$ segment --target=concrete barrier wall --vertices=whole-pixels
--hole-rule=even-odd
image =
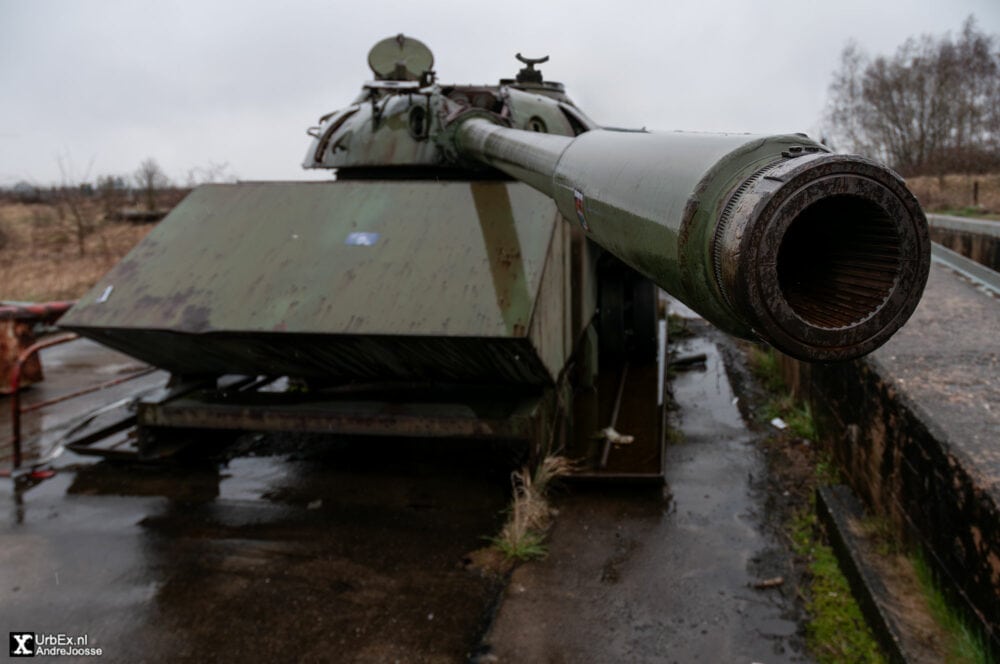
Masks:
[[[810,365],[782,356],[782,370],[799,395],[811,404],[820,431],[848,483],[875,515],[887,517],[903,538],[920,544],[945,587],[951,591],[959,605],[964,604],[970,617],[981,624],[995,651],[1000,653],[1000,505],[981,478],[976,476],[975,463],[954,446],[923,409],[898,388],[896,380],[874,356],[859,361],[827,365]]]

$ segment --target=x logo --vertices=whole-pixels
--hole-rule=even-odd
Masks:
[[[29,632],[25,633],[18,633],[10,632],[10,656],[24,657],[34,655],[34,634]]]

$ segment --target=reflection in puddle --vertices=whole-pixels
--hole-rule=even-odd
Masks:
[[[672,379],[675,396],[681,406],[681,428],[687,436],[697,438],[718,437],[720,433],[749,435],[735,401],[735,395],[730,384],[717,345],[701,336],[679,342],[673,346],[677,355],[681,357],[691,355],[706,354],[704,371],[688,371],[679,373]]]
[[[499,529],[509,490],[508,470],[455,456],[432,457],[374,443],[323,445],[279,440],[274,449],[247,451],[274,456],[238,456],[224,464],[181,467],[88,463],[69,453],[60,460],[61,473],[42,484],[0,495],[9,505],[0,529],[0,594],[17,599],[0,604],[0,619],[39,631],[88,634],[109,661],[244,660],[316,659],[435,660],[474,649],[502,586],[502,579],[468,572],[460,561]]]

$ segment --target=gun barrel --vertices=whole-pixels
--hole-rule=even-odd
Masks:
[[[763,136],[677,132],[661,133],[592,130],[574,138],[509,129],[483,117],[469,117],[455,127],[455,145],[461,154],[491,165],[551,196],[566,219],[580,223],[591,239],[725,331],[746,338],[760,338],[789,355],[811,361],[845,360],[863,355],[883,344],[904,324],[919,303],[930,267],[930,245],[925,218],[917,201],[894,171],[863,157],[833,154],[801,135]]]

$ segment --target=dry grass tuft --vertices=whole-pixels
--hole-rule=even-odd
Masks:
[[[535,470],[534,477],[532,484],[535,491],[547,496],[551,484],[554,480],[571,474],[575,469],[575,465],[571,460],[566,457],[555,455],[550,455],[545,457]]]
[[[508,558],[519,560],[527,560],[545,557],[547,552],[544,543],[545,534],[550,526],[553,513],[547,499],[553,481],[572,472],[574,464],[565,457],[552,455],[544,458],[532,474],[528,468],[512,473],[513,498],[509,511],[508,519],[499,535],[492,539],[493,544]]]

